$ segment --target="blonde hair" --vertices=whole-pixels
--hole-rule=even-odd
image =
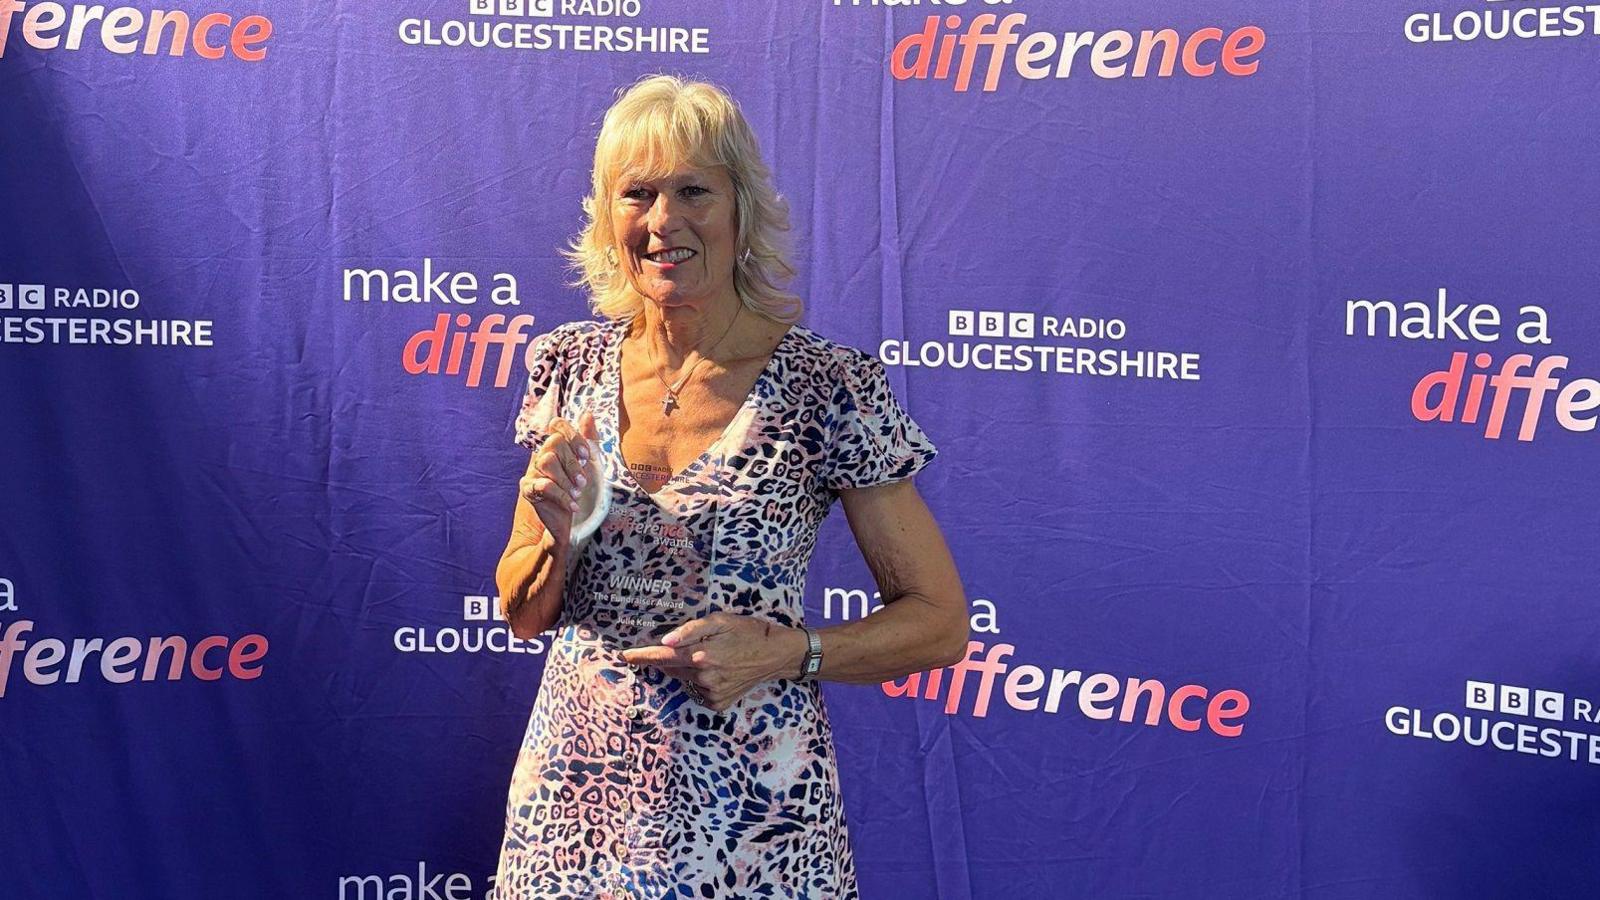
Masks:
[[[789,325],[799,320],[804,306],[799,297],[781,288],[795,274],[781,236],[790,229],[788,203],[776,191],[755,136],[734,100],[724,91],[712,84],[653,74],[624,89],[605,115],[595,149],[590,193],[581,203],[587,219],[581,232],[563,253],[579,276],[570,284],[589,289],[591,309],[612,319],[622,319],[641,310],[646,299],[635,290],[618,264],[613,242],[612,187],[620,177],[658,178],[684,164],[702,168],[726,166],[734,186],[737,228],[733,285],[746,309]]]

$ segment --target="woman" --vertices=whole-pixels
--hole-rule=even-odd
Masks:
[[[797,325],[800,302],[777,285],[793,273],[776,240],[789,223],[752,133],[733,101],[713,86],[657,75],[633,85],[608,111],[597,143],[586,226],[570,252],[602,320],[566,323],[541,336],[529,347],[530,378],[516,426],[517,442],[533,451],[516,505],[512,535],[496,572],[503,615],[520,638],[557,628],[510,787],[497,897],[845,898],[858,896],[829,725],[817,680],[872,684],[951,664],[965,656],[968,631],[966,603],[951,555],[910,477],[935,457],[936,448],[894,399],[881,361]],[[803,586],[816,532],[838,497],[887,606],[860,621],[816,630],[803,624]],[[574,548],[569,540],[580,491],[601,477],[611,505],[602,526]]]

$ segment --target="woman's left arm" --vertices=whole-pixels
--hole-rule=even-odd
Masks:
[[[816,679],[873,684],[955,664],[966,657],[970,627],[965,593],[941,531],[909,478],[880,485],[837,490],[851,528],[877,584],[885,607],[857,621],[818,629],[823,651]],[[808,645],[803,628],[782,626],[764,617],[719,611],[687,621],[662,638],[660,644],[623,649],[622,658],[631,665],[652,665],[697,687],[706,706],[724,711],[760,682],[775,678],[798,679]]]
[[[880,485],[838,491],[840,501],[864,559],[875,578],[885,607],[857,621],[818,629],[824,651],[818,679],[867,684],[897,679],[909,674],[953,665],[965,657],[970,630],[967,600],[952,557],[941,532],[928,507],[909,478]],[[796,627],[784,633],[792,666],[781,676],[796,677],[806,653],[805,631]]]

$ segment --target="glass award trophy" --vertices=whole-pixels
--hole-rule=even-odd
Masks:
[[[618,607],[617,631],[627,647],[658,646],[662,638],[687,622],[705,616],[716,609],[713,591],[718,553],[717,541],[726,482],[726,433],[704,455],[676,474],[661,476],[652,469],[634,470],[636,483],[660,476],[660,487],[638,509],[640,517],[634,522],[634,536],[639,550],[625,586],[612,592]],[[740,433],[738,426],[729,431]]]
[[[584,470],[586,480],[577,499],[578,509],[574,511],[569,536],[565,571],[569,584],[584,554],[585,546],[596,533],[608,515],[611,503],[610,466],[606,450],[610,442],[603,445],[588,439],[589,463]]]
[[[609,440],[604,447],[593,440],[586,440],[589,454],[589,463],[584,473],[588,480],[581,490],[578,499],[578,508],[573,515],[569,544],[574,548],[578,548],[588,540],[600,526],[608,514],[611,500],[609,461]]]

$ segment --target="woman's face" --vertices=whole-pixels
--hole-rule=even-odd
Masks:
[[[663,307],[693,307],[704,313],[720,295],[734,295],[733,276],[737,221],[734,187],[726,167],[719,166],[707,169],[682,167],[657,180],[619,178],[612,191],[614,238],[619,263],[637,291]]]

